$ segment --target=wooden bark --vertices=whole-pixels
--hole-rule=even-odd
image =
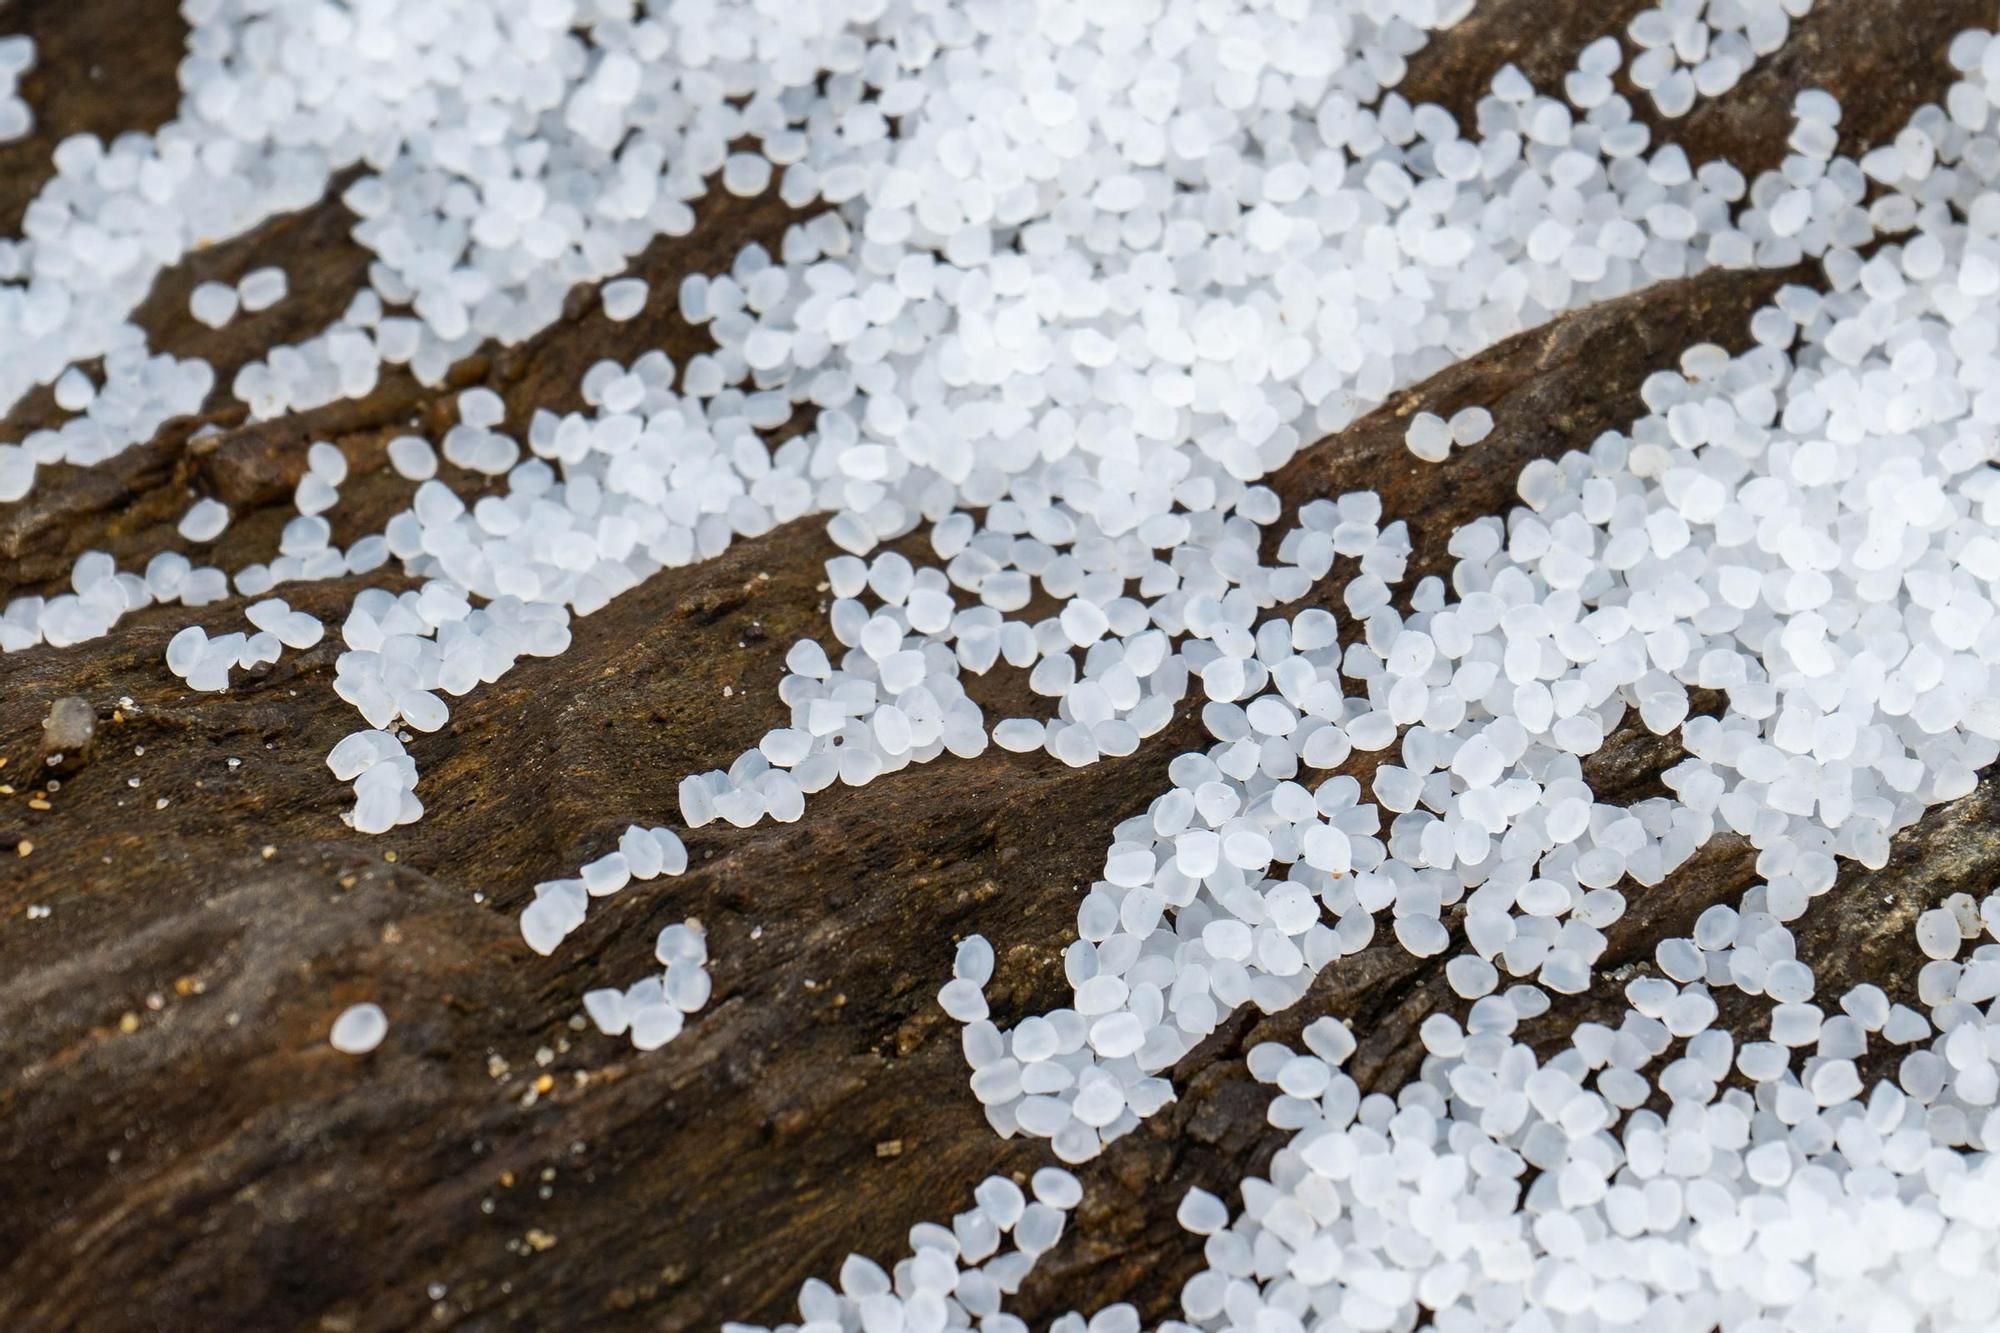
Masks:
[[[812,798],[799,824],[694,831],[690,874],[606,899],[554,959],[533,957],[515,927],[530,887],[608,849],[628,821],[674,822],[680,776],[727,763],[785,715],[774,691],[793,640],[826,635],[823,522],[806,519],[649,582],[576,626],[574,647],[458,701],[449,728],[415,742],[427,818],[381,839],[351,835],[323,755],[357,720],[329,689],[335,644],[296,654],[218,696],[192,696],[163,669],[163,645],[188,614],[172,607],[136,614],[104,641],[0,657],[0,979],[0,1327],[32,1329],[690,1328],[787,1318],[800,1280],[831,1275],[849,1249],[892,1260],[912,1222],[950,1218],[983,1175],[1043,1165],[1045,1145],[995,1137],[968,1092],[955,1026],[934,1003],[958,937],[983,932],[1000,957],[990,1000],[1002,1025],[1067,1000],[1060,959],[1114,823],[1164,790],[1167,760],[1204,739],[1191,707],[1135,755],[1072,771],[1040,754],[939,762]],[[1743,346],[1748,314],[1801,270],[1699,275],[1574,313],[1449,368],[1297,458],[1271,481],[1288,503],[1368,487],[1413,528],[1413,575],[1440,571],[1451,526],[1508,507],[1521,465],[1577,447],[1637,414],[1639,381],[1698,340]],[[1012,1307],[1038,1325],[1067,1307],[1133,1299],[1151,1319],[1170,1312],[1201,1251],[1171,1220],[1189,1184],[1223,1191],[1281,1144],[1242,1055],[1327,1011],[1354,1020],[1357,1078],[1389,1091],[1413,1073],[1416,1023],[1454,1005],[1438,960],[1413,960],[1389,942],[1337,963],[1288,1014],[1238,1014],[1172,1073],[1180,1099],[1084,1170],[1086,1202]],[[254,425],[226,397],[99,468],[48,468],[27,502],[0,506],[0,595],[50,589],[84,548],[134,560],[181,544],[172,526],[194,493],[221,495],[240,515],[214,554],[228,568],[269,554],[311,439],[339,443],[354,472],[332,517],[342,542],[376,527],[408,498],[379,446],[409,426],[448,427],[452,397],[394,375],[365,400]],[[1991,4],[1823,0],[1786,49],[1712,109],[1661,130],[1698,152],[1766,166],[1781,153],[1791,95],[1806,85],[1840,91],[1852,125],[1887,130],[1945,88],[1944,45]],[[222,383],[272,341],[306,335],[343,308],[366,263],[335,200],[199,252],[161,279],[139,317],[160,347],[210,358]],[[0,220],[17,219],[60,132],[155,124],[171,112],[181,27],[169,4],[39,0],[15,8],[45,57],[27,93],[44,121],[31,141],[0,153]],[[1904,835],[1887,870],[1845,873],[1798,930],[1824,985],[1908,985],[1915,912],[2000,876],[2000,794],[1985,784]],[[587,365],[663,345],[681,362],[705,343],[666,311],[680,274],[720,269],[747,238],[774,245],[792,220],[776,202],[715,199],[692,238],[658,243],[638,264],[657,296],[639,321],[612,326],[582,292],[564,320],[522,348],[488,351],[455,368],[451,386],[494,385],[519,424],[535,406],[568,407]],[[1542,0],[1483,0],[1472,19],[1412,57],[1408,89],[1462,111],[1506,59],[1549,84],[1581,46],[1637,7],[1599,0],[1551,23]],[[580,992],[642,975],[659,927],[693,915],[709,928],[716,997],[672,1046],[641,1056],[577,1023]],[[1724,836],[1656,890],[1631,885],[1607,965],[1645,967],[1655,943],[1755,880],[1751,852]],[[187,290],[276,259],[290,270],[293,299],[216,333],[190,321]],[[1603,800],[1652,795],[1677,746],[1628,724],[1586,766]],[[1409,413],[1489,405],[1495,435],[1439,467],[1417,464],[1400,442]],[[99,716],[93,756],[55,785],[38,772],[42,716],[64,696],[83,696]],[[388,1041],[360,1060],[325,1044],[333,1016],[363,998],[389,1011]],[[1033,708],[1023,678],[1003,668],[969,685],[993,718]],[[334,619],[373,577],[284,588],[293,604]],[[1608,980],[1539,1023],[1546,1041],[1618,1000]],[[76,77],[106,31],[119,33],[120,80]],[[5,438],[51,419],[40,394],[9,414]],[[241,599],[198,616],[223,625]]]

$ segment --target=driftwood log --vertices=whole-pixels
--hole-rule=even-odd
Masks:
[[[807,519],[655,579],[576,625],[574,646],[458,701],[449,728],[415,742],[428,817],[381,839],[352,835],[322,756],[357,720],[331,692],[332,641],[214,695],[191,696],[162,666],[178,608],[136,614],[105,640],[0,661],[0,1326],[9,1329],[693,1328],[787,1318],[802,1278],[831,1275],[849,1249],[891,1260],[912,1222],[950,1218],[983,1175],[1043,1165],[1045,1145],[995,1137],[968,1093],[956,1027],[935,1005],[957,937],[983,932],[1000,956],[990,999],[1002,1024],[1066,1000],[1060,956],[1113,824],[1163,790],[1167,760],[1203,739],[1191,707],[1134,755],[1073,771],[1038,753],[939,763],[815,797],[799,824],[697,831],[690,873],[612,898],[554,959],[529,954],[515,924],[530,887],[608,849],[628,820],[674,821],[678,777],[729,762],[785,714],[774,692],[791,642],[825,632],[824,525]],[[1508,507],[1521,464],[1578,447],[1637,414],[1639,381],[1698,340],[1745,346],[1747,315],[1805,268],[1671,281],[1528,331],[1432,378],[1294,460],[1272,481],[1288,503],[1368,487],[1412,525],[1418,574],[1439,569],[1451,526]],[[1438,965],[1386,943],[1332,966],[1290,1014],[1238,1013],[1172,1073],[1180,1099],[1084,1170],[1085,1204],[1012,1307],[1038,1326],[1063,1309],[1132,1299],[1150,1320],[1171,1312],[1201,1253],[1171,1218],[1189,1184],[1224,1190],[1280,1144],[1242,1054],[1326,1011],[1354,1020],[1357,1079],[1391,1091],[1414,1072],[1421,1017],[1457,1006]],[[229,569],[269,553],[311,440],[337,442],[353,470],[333,519],[340,542],[375,529],[408,498],[380,446],[413,423],[438,431],[453,421],[453,395],[392,375],[365,400],[257,424],[220,390],[207,410],[97,468],[46,468],[28,500],[0,507],[0,597],[54,589],[86,548],[134,561],[182,544],[172,525],[195,493],[221,496],[239,515],[211,557]],[[1996,20],[1991,0],[1822,0],[1780,53],[1661,137],[1756,170],[1778,162],[1797,90],[1825,86],[1842,98],[1848,149],[1884,136],[1949,85],[1949,37]],[[173,113],[183,28],[168,0],[13,0],[0,23],[36,36],[42,63],[26,83],[38,130],[0,151],[0,226],[15,231],[62,135],[156,127]],[[343,307],[366,266],[332,197],[166,272],[137,317],[159,348],[210,359],[221,383],[268,345],[310,334]],[[1826,989],[1871,979],[1908,996],[1916,912],[2000,878],[2000,791],[1989,781],[1903,835],[1885,871],[1850,866],[1797,932]],[[1508,60],[1550,87],[1585,43],[1628,22],[1639,0],[1486,0],[1412,59],[1404,90],[1470,117],[1479,92]],[[453,369],[451,388],[491,384],[519,423],[536,407],[567,408],[589,364],[662,345],[681,362],[706,344],[657,299],[637,321],[612,326],[581,291],[565,319],[523,347],[490,350]],[[640,976],[658,927],[691,915],[709,928],[716,995],[682,1040],[646,1057],[579,1025],[580,992]],[[1655,890],[1633,885],[1606,964],[1621,977],[1649,967],[1654,944],[1754,880],[1751,851],[1725,835]],[[658,243],[636,266],[660,294],[794,221],[776,201],[712,199],[692,238]],[[190,287],[277,260],[290,271],[291,299],[213,332],[187,316]],[[1586,764],[1602,800],[1655,795],[1676,744],[1628,725]],[[1408,413],[1491,405],[1495,435],[1431,468],[1400,445]],[[39,754],[45,714],[75,695],[98,719],[89,762],[51,782]],[[362,998],[391,1013],[390,1040],[360,1061],[326,1045],[331,1017]],[[1536,1023],[1545,1041],[1617,1002],[1607,980]],[[1029,707],[1024,679],[1002,668],[970,686],[994,717]],[[337,620],[363,579],[284,588],[294,605]],[[17,405],[0,429],[8,440],[54,418],[46,391]]]

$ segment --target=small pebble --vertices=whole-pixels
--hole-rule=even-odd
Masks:
[[[72,772],[88,763],[94,744],[97,726],[95,711],[86,700],[78,696],[66,696],[52,703],[44,720],[41,753],[45,766],[60,772]]]

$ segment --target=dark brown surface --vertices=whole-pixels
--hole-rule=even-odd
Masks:
[[[1488,4],[1481,1],[1457,26],[1410,57],[1408,73],[1394,90],[1414,103],[1433,102],[1454,114],[1464,136],[1476,133],[1476,104],[1489,93],[1493,77],[1509,64],[1519,69],[1537,89],[1561,97],[1563,77],[1575,67],[1578,53],[1605,34],[1620,37],[1629,58],[1636,50],[1623,34],[1634,15],[1655,6],[1656,0],[1572,0],[1540,5],[1521,3]]]
[[[1702,101],[1669,134],[1685,146],[1693,163],[1726,157],[1749,174],[1778,167],[1788,149],[1792,100],[1798,90],[1819,87],[1841,101],[1840,150],[1853,155],[1893,138],[1920,105],[1940,102],[1956,76],[1946,59],[1950,36],[1969,28],[1993,29],[2000,20],[2000,7],[1991,0],[1851,0],[1847,3],[1818,3],[1804,19],[1795,20],[1786,44],[1754,66],[1728,96]]]
[[[822,525],[809,519],[652,581],[577,625],[573,649],[456,702],[450,727],[414,743],[428,817],[381,839],[354,837],[337,820],[351,798],[322,757],[358,720],[330,693],[331,643],[213,696],[191,696],[164,670],[161,653],[184,613],[152,610],[98,643],[0,658],[0,924],[0,1122],[0,1328],[707,1328],[726,1318],[781,1320],[806,1275],[830,1277],[849,1248],[892,1260],[913,1221],[949,1219],[984,1174],[1040,1166],[1040,1145],[996,1139],[968,1095],[955,1027],[934,1004],[957,937],[984,932],[1000,954],[991,999],[1000,1022],[1065,1001],[1060,956],[1114,823],[1163,789],[1168,758],[1202,739],[1190,711],[1132,757],[1073,772],[1039,755],[950,760],[813,798],[800,824],[694,831],[690,875],[628,888],[548,960],[521,945],[515,915],[533,885],[608,849],[628,820],[675,823],[678,777],[729,761],[783,715],[774,690],[792,641],[825,633]],[[1747,312],[1799,273],[1705,275],[1583,311],[1454,366],[1302,455],[1272,481],[1290,503],[1366,486],[1413,526],[1415,575],[1440,569],[1443,532],[1508,505],[1521,463],[1558,454],[1633,416],[1639,380],[1697,340],[1741,346]],[[1440,967],[1382,943],[1327,970],[1303,1005],[1273,1019],[1240,1013],[1173,1073],[1180,1099],[1085,1170],[1086,1202],[1013,1308],[1038,1324],[1070,1305],[1136,1299],[1151,1319],[1169,1311],[1200,1250],[1171,1220],[1187,1185],[1223,1190],[1278,1146],[1242,1053],[1324,1011],[1352,1018],[1362,1045],[1351,1067],[1370,1086],[1392,1087],[1411,1072],[1414,1023],[1451,1000]],[[190,445],[191,420],[100,469],[45,471],[30,502],[0,508],[0,586],[39,588],[91,546],[131,558],[163,547],[192,493],[219,494],[244,511],[216,555],[230,567],[268,552],[309,439],[334,439],[355,467],[337,515],[378,524],[404,497],[378,446],[414,418],[433,431],[452,420],[450,398],[401,380],[359,403],[251,427],[220,397],[206,414],[224,433]],[[357,261],[334,202],[202,253],[162,281],[142,316],[162,347],[210,356],[222,371],[339,310]],[[1801,925],[1801,950],[1838,984],[1908,970],[1914,912],[2000,874],[1991,785],[1908,833],[1886,871],[1848,876]],[[659,244],[637,266],[655,281],[647,315],[615,327],[580,293],[570,317],[525,347],[474,357],[452,380],[500,387],[517,428],[533,405],[568,406],[584,366],[663,345],[681,361],[702,343],[666,313],[680,273],[719,268],[747,237],[774,242],[789,219],[771,204],[715,201],[692,238]],[[709,927],[716,994],[678,1042],[647,1056],[572,1025],[582,990],[640,976],[659,927],[692,915]],[[1484,0],[1472,20],[1412,58],[1412,82],[1452,101],[1505,58],[1557,71],[1602,27],[1549,19],[1541,0]],[[1849,121],[1889,124],[1926,96],[1955,18],[1940,7],[1935,35],[1897,47],[1813,46],[1812,80],[1859,90]],[[1613,932],[1613,962],[1643,964],[1655,943],[1752,881],[1751,855],[1723,837],[1658,889],[1626,885],[1633,909]],[[285,253],[297,325],[200,330],[184,314],[194,275],[234,274]],[[33,772],[47,706],[66,694],[89,699],[100,719],[93,760],[50,792]],[[1400,442],[1409,413],[1491,406],[1495,435],[1437,468],[1416,464]],[[1607,800],[1645,797],[1676,748],[1628,725],[1588,765]],[[1716,151],[1755,152],[1805,74],[1746,82],[1712,132]],[[326,1046],[332,1017],[362,998],[381,1002],[392,1022],[382,1049],[356,1060]],[[132,9],[128,32],[170,73],[178,22],[165,6]],[[285,589],[293,605],[338,618],[361,580]],[[1026,707],[1023,683],[1003,669],[973,688],[994,709]],[[1821,0],[1827,23],[1919,8]],[[34,189],[33,175],[0,173],[0,213]],[[1608,982],[1550,1017],[1550,1028],[1616,996]],[[34,31],[85,8],[16,6]],[[202,613],[222,626],[241,600]]]
[[[36,64],[20,82],[19,93],[34,113],[35,122],[27,136],[0,145],[0,235],[18,236],[26,205],[54,171],[51,156],[58,142],[71,134],[93,133],[108,143],[127,131],[152,131],[173,118],[180,98],[176,75],[186,28],[172,0],[8,0],[0,6],[0,35],[30,34],[36,42]]]

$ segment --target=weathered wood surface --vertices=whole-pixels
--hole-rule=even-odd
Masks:
[[[1191,708],[1132,757],[1072,771],[1039,754],[940,762],[813,798],[800,824],[694,832],[691,873],[608,899],[553,959],[528,953],[514,922],[531,886],[609,848],[628,820],[674,821],[678,777],[728,762],[784,715],[774,690],[790,643],[825,631],[823,526],[808,519],[651,581],[576,626],[574,648],[458,701],[449,728],[414,744],[428,817],[381,839],[352,836],[337,818],[351,798],[321,762],[355,717],[331,692],[331,642],[214,696],[190,696],[161,664],[182,611],[141,612],[102,642],[0,658],[0,944],[0,1327],[28,1329],[705,1328],[725,1318],[783,1319],[804,1276],[831,1274],[849,1248],[892,1259],[913,1221],[949,1218],[985,1173],[1040,1166],[1042,1145],[995,1138],[967,1092],[956,1028],[934,1004],[957,937],[983,932],[1000,953],[991,999],[1001,1023],[1065,1000],[1060,956],[1113,824],[1161,791],[1171,755],[1202,740]],[[1289,502],[1369,486],[1413,526],[1419,572],[1438,569],[1450,526],[1507,507],[1522,463],[1558,454],[1635,415],[1639,381],[1696,340],[1742,346],[1748,312],[1801,271],[1702,275],[1565,317],[1445,371],[1293,461],[1272,482]],[[1386,943],[1333,966],[1290,1014],[1238,1014],[1173,1072],[1180,1099],[1085,1170],[1086,1201],[1013,1307],[1036,1324],[1070,1306],[1133,1298],[1151,1318],[1171,1311],[1200,1250],[1171,1220],[1188,1184],[1224,1189],[1279,1145],[1242,1053],[1324,1011],[1354,1020],[1357,1078],[1390,1091],[1413,1071],[1415,1023],[1455,1001],[1440,967]],[[269,552],[310,439],[337,441],[354,470],[333,517],[339,541],[378,526],[408,495],[379,446],[414,420],[435,431],[453,420],[450,396],[392,377],[367,400],[255,425],[225,400],[97,469],[46,469],[29,501],[0,507],[0,596],[47,587],[83,548],[131,557],[182,546],[171,527],[193,493],[219,494],[240,511],[214,556],[230,568]],[[1774,162],[1799,87],[1833,87],[1848,101],[1847,126],[1891,127],[1947,85],[1942,50],[1959,27],[1994,21],[1990,3],[1823,0],[1783,52],[1712,109],[1661,130],[1701,155]],[[334,201],[199,253],[161,280],[139,318],[161,347],[214,360],[222,382],[272,340],[303,335],[342,308],[364,262]],[[155,124],[171,112],[180,22],[161,0],[33,0],[0,16],[42,40],[35,138],[0,152],[0,221],[17,220],[61,132]],[[1916,911],[2000,875],[2000,795],[1985,785],[1905,835],[1886,871],[1848,873],[1800,927],[1801,944],[1830,987],[1868,978],[1905,990]],[[1503,59],[1546,81],[1636,4],[1483,0],[1472,19],[1414,56],[1407,87],[1465,114]],[[535,406],[565,407],[590,362],[664,345],[681,361],[704,343],[655,302],[639,321],[611,326],[582,293],[566,319],[524,347],[475,356],[452,379],[499,388],[516,422]],[[640,976],[658,927],[691,915],[709,927],[716,997],[678,1042],[644,1057],[573,1023],[582,990]],[[1610,963],[1645,966],[1656,941],[1754,880],[1749,850],[1725,836],[1657,890],[1633,887]],[[692,238],[658,244],[638,264],[660,294],[791,221],[773,202],[713,201]],[[276,257],[287,263],[294,297],[215,333],[187,319],[186,291]],[[51,791],[35,773],[42,715],[66,695],[85,697],[100,716],[95,759]],[[1408,412],[1490,404],[1496,434],[1438,467],[1419,465],[1399,442]],[[1606,800],[1652,795],[1675,746],[1628,725],[1587,766]],[[357,1061],[325,1045],[332,1016],[361,998],[382,1002],[393,1024],[383,1048]],[[286,587],[292,604],[337,618],[362,580]],[[970,687],[992,710],[1028,708],[1025,681],[1003,668]],[[1616,998],[1608,982],[1541,1020],[1548,1038]],[[121,54],[117,82],[77,76],[110,31]],[[0,425],[10,439],[53,411],[38,394]]]

